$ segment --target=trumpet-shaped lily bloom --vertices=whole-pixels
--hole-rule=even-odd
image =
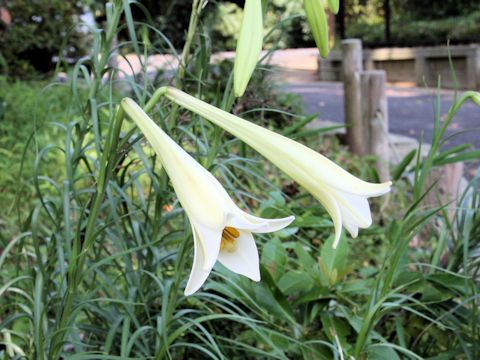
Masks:
[[[359,228],[366,228],[370,226],[372,221],[368,198],[382,195],[390,191],[391,182],[387,182],[378,184],[366,182],[352,175],[325,157],[313,150],[297,142],[210,105],[175,88],[168,87],[162,89],[166,97],[172,101],[200,115],[234,135],[255,149],[301,185],[321,202],[333,220],[335,229],[335,235],[334,248],[338,245],[341,233],[342,225],[348,230],[353,237],[357,237]]]
[[[255,281],[260,281],[259,262],[258,251],[252,233],[266,233],[278,230],[287,226],[294,220],[294,216],[278,219],[265,219],[253,216],[243,211],[236,205],[215,177],[198,163],[151,120],[148,116],[133,100],[126,98],[122,100],[122,106],[126,113],[131,117],[153,147],[170,179],[178,198],[190,221],[194,242],[194,258],[193,265],[185,291],[185,295],[190,295],[199,289],[207,278],[217,260],[230,270],[236,273],[246,276]]]

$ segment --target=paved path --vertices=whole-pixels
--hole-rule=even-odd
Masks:
[[[431,142],[433,130],[435,107],[435,94],[433,90],[405,87],[388,86],[387,91],[390,132],[408,136],[419,139],[423,136],[424,141]],[[304,101],[307,113],[320,112],[319,119],[324,120],[344,123],[343,84],[339,82],[303,82],[301,83],[289,83],[281,86],[287,91],[301,95]],[[448,129],[448,134],[453,134],[460,131],[466,131],[448,140],[446,146],[450,147],[459,144],[469,143],[480,150],[480,107],[468,101],[459,111]],[[441,90],[441,98],[440,114],[443,119],[451,106],[454,92],[449,90]]]
[[[278,70],[272,74],[283,90],[301,95],[305,104],[306,113],[319,113],[320,120],[344,123],[343,84],[339,82],[317,82],[317,67],[318,51],[314,47],[306,49],[289,49],[276,51],[267,58],[266,63],[275,66]],[[388,86],[387,91],[390,128],[390,134],[402,135],[405,137],[397,137],[395,142],[403,144],[411,140],[415,147],[416,141],[411,139],[421,139],[425,142],[431,142],[433,129],[435,108],[435,90],[422,89],[413,87]],[[445,147],[468,143],[480,150],[480,108],[469,101],[460,110],[448,129],[447,134],[462,133],[452,138],[446,143]],[[159,68],[168,71],[175,71],[179,61],[171,55],[155,55],[149,57],[146,62],[146,71],[156,75]],[[124,71],[126,75],[142,71],[142,66],[136,54],[118,58],[118,67]],[[441,90],[441,97],[440,116],[444,117],[452,103],[454,92],[449,90]],[[213,55],[212,62],[235,57],[233,52],[225,52]],[[412,148],[411,144],[406,147]]]

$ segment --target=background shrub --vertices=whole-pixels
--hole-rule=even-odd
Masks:
[[[83,13],[83,7],[81,2],[57,0],[5,0],[2,5],[11,13],[13,23],[0,29],[0,54],[3,58],[4,66],[3,72],[10,76],[24,78],[31,78],[40,73],[46,73],[54,69],[55,65],[51,58],[59,55],[67,59],[71,62],[83,53],[85,38],[78,27],[76,27],[78,16]]]

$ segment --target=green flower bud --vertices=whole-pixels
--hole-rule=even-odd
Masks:
[[[339,10],[339,0],[328,0],[328,5],[333,14],[337,14]]]
[[[476,92],[472,97],[472,100],[475,104],[480,106],[480,93]]]
[[[324,9],[323,0],[304,0],[304,7],[308,23],[316,44],[320,52],[320,55],[324,58],[328,57],[329,49],[328,26],[327,18]]]
[[[239,38],[237,42],[236,53],[234,67],[234,91],[236,96],[239,97],[243,95],[255,68],[262,49],[263,35],[262,4],[260,0],[245,0],[244,13]]]

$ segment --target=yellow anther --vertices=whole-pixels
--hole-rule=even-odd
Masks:
[[[240,232],[236,229],[232,227],[225,227],[222,233],[222,238],[221,242],[220,249],[228,252],[232,252],[236,250],[237,245],[236,243],[237,239],[240,235]]]
[[[229,234],[235,238],[238,238],[240,236],[240,232],[235,228],[231,227],[224,227],[226,228],[222,231],[225,233],[225,232]]]

